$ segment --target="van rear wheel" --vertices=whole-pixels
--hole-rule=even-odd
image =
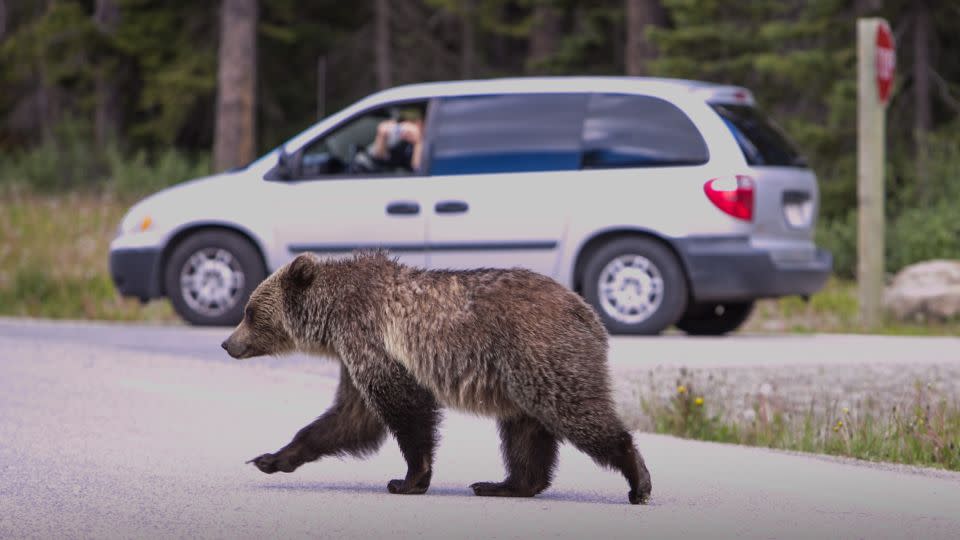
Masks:
[[[751,314],[754,307],[754,302],[733,302],[731,303],[716,303],[698,304],[691,306],[681,319],[676,324],[677,328],[690,335],[717,336],[726,334],[734,331],[744,324]]]
[[[624,237],[612,241],[599,248],[590,258],[584,271],[583,286],[584,297],[595,309],[610,333],[621,334],[653,335],[658,334],[678,320],[686,308],[687,288],[684,272],[675,256],[666,246],[651,238],[635,237]]]

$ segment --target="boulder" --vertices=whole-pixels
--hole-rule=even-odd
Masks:
[[[933,260],[907,266],[895,276],[890,286],[886,288],[884,295],[884,306],[896,318],[902,320],[946,320],[960,317],[960,261],[952,260]]]

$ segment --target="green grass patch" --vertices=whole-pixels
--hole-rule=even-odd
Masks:
[[[831,278],[822,290],[805,301],[798,296],[758,302],[755,311],[744,327],[744,331],[765,333],[772,332],[816,333],[866,333],[859,321],[859,302],[856,282]],[[870,333],[894,335],[960,335],[960,320],[949,321],[901,322],[887,316],[880,328]]]
[[[673,395],[665,400],[641,400],[642,411],[651,419],[656,432],[692,439],[842,456],[872,461],[898,463],[941,468],[960,471],[960,405],[924,385],[917,383],[912,398],[898,403],[880,403],[869,400],[854,407],[841,407],[834,403],[822,408],[812,401],[804,411],[790,410],[774,397],[759,394],[753,399],[752,407],[737,414],[719,410],[707,395],[711,391],[701,392],[688,382],[680,381]]]
[[[109,244],[119,222],[129,205],[130,200],[120,200],[110,194],[76,193],[65,195],[38,195],[11,188],[0,189],[0,315],[79,319],[128,320],[177,320],[167,302],[156,302],[143,306],[135,300],[121,298],[116,291],[109,276],[108,265]]]

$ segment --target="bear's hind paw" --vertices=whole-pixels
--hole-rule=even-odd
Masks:
[[[628,492],[628,499],[631,504],[641,504],[645,505],[648,504],[650,497],[650,492],[643,493],[639,493],[632,490]]]

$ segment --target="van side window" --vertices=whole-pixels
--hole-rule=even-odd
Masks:
[[[584,94],[513,94],[509,95],[489,95],[445,98],[440,103],[436,120],[429,129],[433,130],[430,171],[432,175],[481,174],[489,173],[577,170],[580,164],[580,142],[583,118],[588,96]]]
[[[420,150],[423,146],[424,129],[427,107],[427,101],[415,101],[392,104],[367,111],[347,120],[343,123],[309,143],[293,156],[286,175],[290,179],[308,179],[344,176],[366,176],[409,175],[420,171]]]
[[[592,94],[590,99],[583,131],[583,168],[594,169],[632,167],[654,167],[698,165],[706,163],[709,158],[707,146],[700,132],[688,117],[676,106],[664,100],[650,96],[607,94]]]

